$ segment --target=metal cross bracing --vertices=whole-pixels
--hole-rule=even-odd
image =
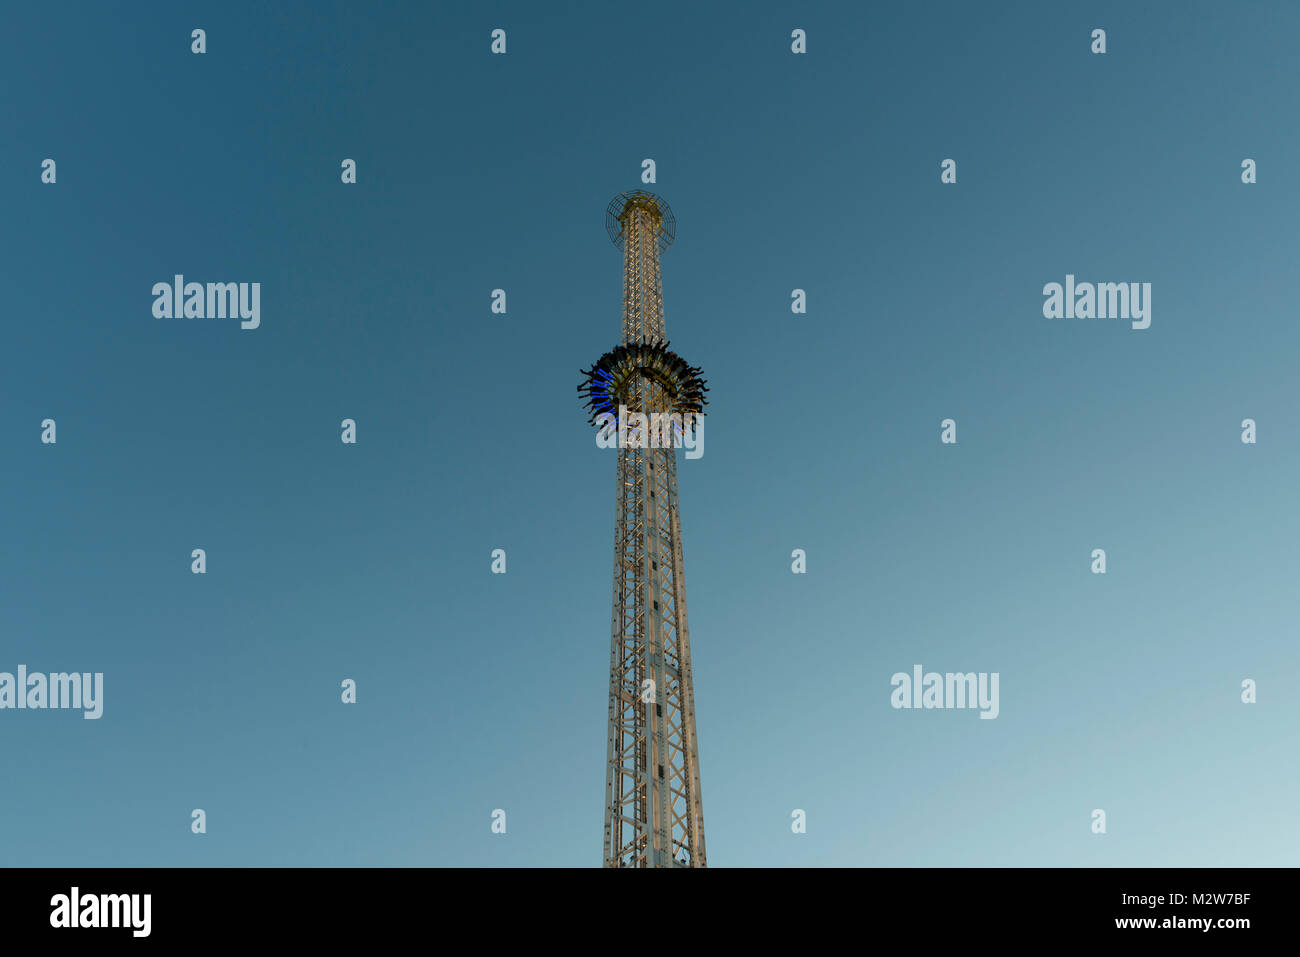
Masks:
[[[676,469],[675,447],[640,447],[630,442],[618,451],[604,841],[605,867],[704,867],[706,860]],[[693,373],[674,354],[666,353],[659,254],[672,242],[676,222],[666,204],[655,195],[638,191],[615,198],[606,215],[611,237],[624,251],[623,343],[648,343]],[[624,369],[613,382],[601,399],[635,412],[680,411],[688,391],[663,378]],[[697,396],[704,380],[695,378]]]

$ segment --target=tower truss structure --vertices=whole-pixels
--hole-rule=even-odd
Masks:
[[[607,867],[704,867],[706,863],[694,699],[676,471],[676,439],[703,410],[707,388],[698,370],[667,349],[659,256],[674,241],[676,224],[670,208],[659,196],[638,190],[617,196],[606,210],[606,226],[613,243],[623,251],[622,343],[586,370],[580,386],[592,418],[629,439],[618,448],[603,863]],[[643,441],[637,413],[654,418]]]

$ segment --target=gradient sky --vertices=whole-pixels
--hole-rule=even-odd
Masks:
[[[618,341],[621,273],[602,213],[652,156],[679,232],[663,263],[668,336],[711,383],[703,459],[678,463],[709,865],[1293,865],[1300,860],[1297,653],[1300,432],[1294,283],[1300,186],[1295,4],[409,4],[8,4],[0,26],[0,302],[0,670],[104,672],[104,715],[0,710],[0,865],[599,865],[601,859],[615,458],[596,445],[576,392],[580,370]],[[1000,715],[891,709],[890,676],[920,663],[928,670],[1000,672]],[[153,318],[150,288],[178,272],[192,280],[262,282],[262,324]],[[1082,280],[1152,282],[1152,324],[1043,318],[1041,288],[1070,272]],[[508,30],[508,54],[489,55],[492,28]],[[1108,54],[1088,52],[1093,27],[1108,30]],[[939,444],[944,417],[958,420],[958,445]],[[58,420],[57,446],[39,443],[43,418]],[[794,287],[808,290],[808,315],[789,312]],[[343,417],[358,421],[357,445],[338,441]],[[495,547],[508,550],[508,574],[488,573]],[[190,809],[207,811],[208,834],[190,834]],[[339,182],[342,158],[358,161],[358,184]],[[807,549],[807,575],[790,573],[791,549]],[[189,573],[194,547],[207,549],[208,574]],[[1258,161],[1258,184],[1240,183],[1242,158]],[[939,183],[945,157],[958,160],[958,184]],[[1240,443],[1244,417],[1258,421],[1258,445]],[[1095,547],[1107,549],[1108,574],[1088,572]],[[192,28],[207,30],[208,53],[190,54]],[[808,54],[789,52],[793,28],[808,31]],[[1107,810],[1108,834],[1091,834],[1091,809]],[[44,157],[58,161],[57,185],[39,182]],[[1238,700],[1245,677],[1259,682],[1257,705]],[[492,809],[508,811],[507,835],[490,833]],[[508,290],[507,315],[489,312],[495,287]],[[338,700],[346,677],[358,681],[358,704]],[[807,834],[790,833],[792,809],[807,811]]]

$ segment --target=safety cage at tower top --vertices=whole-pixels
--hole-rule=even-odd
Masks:
[[[622,193],[611,200],[606,210],[605,221],[607,232],[616,247],[623,248],[625,239],[625,224],[628,217],[637,211],[644,210],[657,220],[656,232],[659,251],[664,252],[675,240],[676,220],[671,208],[665,200],[655,194],[639,190]]]

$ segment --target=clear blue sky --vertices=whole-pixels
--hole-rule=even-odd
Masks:
[[[601,856],[614,472],[577,399],[578,372],[619,340],[620,261],[602,226],[608,199],[637,186],[647,156],[680,225],[663,263],[668,334],[711,383],[704,458],[679,464],[707,844],[710,865],[1290,865],[1298,860],[1297,476],[1300,472],[1295,293],[1300,147],[1295,4],[407,4],[9,4],[0,23],[0,449],[0,670],[104,672],[104,714],[0,711],[0,863],[18,865],[598,865]],[[920,662],[927,670],[1000,672],[1000,716],[890,708],[890,676]],[[262,324],[153,319],[151,287],[178,272],[195,281],[260,281]],[[1080,280],[1152,282],[1152,327],[1042,317],[1043,284]],[[488,53],[494,27],[508,30],[508,54]],[[1109,53],[1088,52],[1093,27],[1107,29]],[[945,417],[958,420],[958,445],[938,442]],[[789,312],[794,287],[808,290],[808,315]],[[208,834],[190,834],[190,809],[207,811]],[[791,549],[807,549],[808,574],[790,573]],[[343,417],[357,420],[358,444],[338,441]],[[508,574],[488,572],[495,547],[508,550]],[[208,574],[189,573],[194,547],[207,549]],[[1258,161],[1258,184],[1240,183],[1242,158]],[[45,417],[58,421],[58,445],[39,443]],[[1258,421],[1258,445],[1239,441],[1244,417]],[[1088,572],[1095,547],[1107,549],[1108,574]],[[1108,812],[1106,836],[1089,832],[1092,808]],[[794,27],[808,31],[808,54],[789,52]],[[358,161],[358,184],[339,182],[344,157]],[[192,28],[207,30],[207,54],[190,54]],[[938,181],[946,157],[958,160],[957,185]],[[492,809],[507,810],[507,835],[490,833]],[[58,161],[56,185],[39,182],[44,157]],[[1258,704],[1238,700],[1246,677],[1259,682]],[[790,833],[792,809],[808,812],[807,835]],[[508,291],[507,315],[489,312],[496,287]],[[338,700],[347,677],[359,683],[356,706]]]

